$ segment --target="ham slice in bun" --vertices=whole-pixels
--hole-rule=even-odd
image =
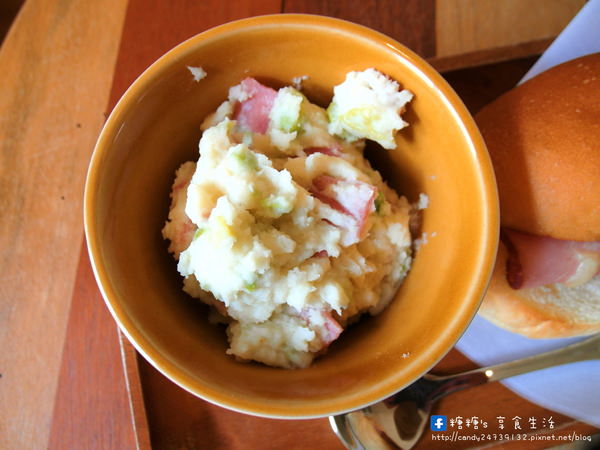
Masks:
[[[600,332],[600,52],[573,60],[551,69],[508,92],[480,111],[476,119],[490,152],[498,184],[502,227],[501,242],[494,275],[480,311],[483,316],[502,327],[533,338],[565,337]]]

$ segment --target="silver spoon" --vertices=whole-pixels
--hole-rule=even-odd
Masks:
[[[591,337],[559,349],[509,362],[452,375],[442,376],[427,374],[400,392],[384,400],[359,410],[335,416],[329,418],[332,429],[349,450],[367,449],[410,449],[415,445],[421,436],[429,419],[432,407],[440,398],[459,390],[546,368],[574,362],[596,359],[600,359],[600,333]]]

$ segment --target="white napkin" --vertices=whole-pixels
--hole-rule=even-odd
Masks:
[[[526,399],[543,407],[596,426],[600,428],[600,360],[576,363],[518,376],[505,380],[503,384]],[[477,363],[484,366],[512,360],[561,347],[580,339],[558,339],[536,340],[526,338],[499,328],[478,315],[471,324],[456,346],[458,350]],[[588,54],[600,51],[600,0],[590,0],[534,65],[521,81],[522,82],[560,63]],[[500,409],[497,414],[503,415]]]

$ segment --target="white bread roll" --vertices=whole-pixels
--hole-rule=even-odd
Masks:
[[[501,243],[493,275],[485,298],[479,311],[481,315],[493,323],[510,331],[532,338],[555,338],[591,334],[600,331],[600,276],[596,276],[589,282],[577,287],[568,287],[561,284],[556,284],[534,288],[514,290],[508,285],[505,275],[505,268],[507,253],[506,248]]]
[[[572,60],[543,73],[500,97],[477,114],[476,119],[488,147],[493,162],[499,190],[502,226],[526,233],[566,240],[589,241],[600,241],[600,53]],[[560,284],[514,290],[506,282],[505,268],[507,252],[505,246],[501,245],[492,281],[479,313],[501,327],[532,338],[552,338],[589,334],[600,331],[600,276],[596,275],[592,280],[578,287],[570,287]]]

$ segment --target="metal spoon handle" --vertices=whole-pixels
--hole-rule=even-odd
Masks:
[[[434,397],[439,398],[447,394],[469,387],[543,369],[574,362],[596,359],[600,359],[600,333],[589,338],[555,350],[508,362],[481,368],[453,375],[446,376],[426,375],[427,379],[440,382],[440,388]]]
[[[600,334],[555,350],[514,361],[489,367],[486,373],[488,376],[489,381],[495,381],[533,371],[569,363],[600,358]]]
[[[389,444],[392,441],[397,448],[408,449],[412,448],[421,436],[433,405],[440,398],[455,391],[554,366],[585,360],[600,359],[600,333],[586,339],[559,349],[510,362],[477,369],[454,375],[442,376],[427,374],[408,387],[383,401],[357,411],[330,417],[330,422],[334,431],[349,449],[380,448],[391,448]]]

